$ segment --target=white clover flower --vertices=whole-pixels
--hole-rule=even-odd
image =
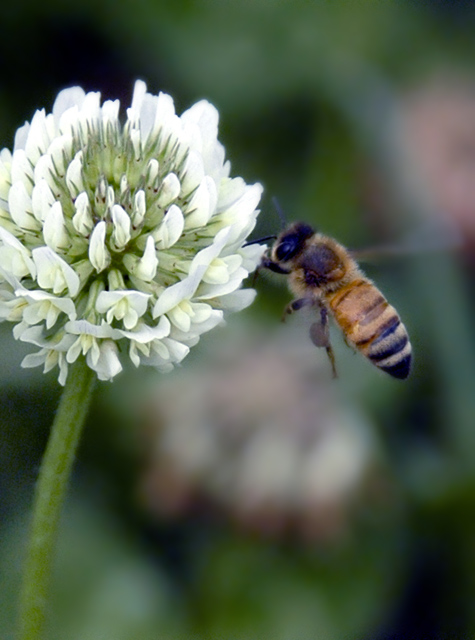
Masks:
[[[45,372],[58,365],[61,385],[66,381],[68,366],[82,354],[101,380],[110,380],[122,370],[126,356],[137,366],[144,363],[166,371],[181,361],[204,333],[223,321],[224,312],[240,310],[252,303],[255,291],[241,288],[243,280],[257,267],[264,246],[243,246],[255,225],[262,188],[259,184],[249,186],[240,178],[230,178],[223,146],[218,142],[218,113],[212,105],[202,100],[177,117],[171,96],[148,94],[144,82],[138,81],[123,125],[119,120],[119,101],[107,101],[101,105],[99,93],[86,93],[79,86],[59,92],[50,115],[41,109],[16,134],[13,152],[3,149],[0,153],[0,319],[15,322],[14,337],[40,347],[40,351],[25,357],[23,367],[44,365]]]

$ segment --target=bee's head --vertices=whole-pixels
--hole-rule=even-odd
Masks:
[[[274,262],[279,263],[284,263],[290,261],[301,252],[307,239],[314,235],[315,231],[308,225],[303,223],[295,223],[282,232],[278,237],[272,249],[271,257]]]

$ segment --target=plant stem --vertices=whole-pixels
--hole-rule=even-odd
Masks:
[[[96,374],[87,366],[84,357],[80,357],[69,370],[68,377],[60,401],[41,466],[35,492],[32,523],[20,603],[20,640],[37,640],[41,638],[45,621],[50,581],[54,556],[54,550],[61,511],[82,429],[90,403]]]

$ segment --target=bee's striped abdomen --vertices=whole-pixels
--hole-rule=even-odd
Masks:
[[[377,288],[366,279],[360,278],[352,282],[340,290],[329,299],[330,308],[349,342],[363,354],[370,359],[372,363],[393,377],[404,379],[409,375],[412,351],[407,332],[396,311],[386,300]]]

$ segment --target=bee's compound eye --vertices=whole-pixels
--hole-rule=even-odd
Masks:
[[[276,256],[279,261],[286,261],[292,258],[297,252],[299,248],[300,244],[300,237],[296,235],[292,235],[287,237],[276,247]]]

